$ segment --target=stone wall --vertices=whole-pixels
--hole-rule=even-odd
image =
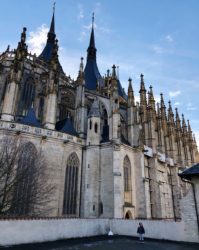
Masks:
[[[184,221],[185,225],[185,235],[186,241],[198,241],[199,243],[199,229],[197,224],[196,209],[194,199],[193,191],[192,186],[189,191],[185,197],[183,197],[180,203],[181,207],[182,219]],[[197,179],[194,184],[195,184],[195,190],[197,203],[198,207],[197,208],[199,212],[199,180]]]
[[[137,236],[137,227],[139,222],[138,220],[106,219],[43,219],[37,220],[0,220],[0,245],[11,245],[29,243],[50,241],[54,241],[60,239],[64,239],[82,237],[86,237],[100,235],[104,235],[108,233],[110,228],[114,234],[132,236]],[[142,222],[145,228],[147,238],[151,238],[168,240],[179,241],[186,241],[199,242],[199,240],[191,238],[186,238],[186,233],[185,224],[182,222],[157,221],[143,220]]]

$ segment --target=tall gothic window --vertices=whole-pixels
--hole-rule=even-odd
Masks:
[[[73,153],[68,157],[65,175],[65,186],[64,197],[63,214],[70,215],[76,215],[77,211],[77,206],[78,180],[79,160],[76,154],[77,153]]]
[[[20,116],[24,116],[26,115],[28,110],[31,106],[34,100],[35,94],[35,83],[33,79],[34,78],[29,77],[23,84],[22,86],[20,99],[19,102],[19,109],[18,113]]]
[[[73,92],[68,90],[65,90],[61,92],[60,102],[59,107],[59,120],[63,120],[63,119],[67,118],[68,114],[72,114],[75,107],[75,97]]]
[[[39,103],[39,107],[38,116],[41,122],[43,121],[44,109],[44,99],[45,98],[41,97]]]
[[[31,199],[33,190],[35,187],[33,184],[33,180],[32,176],[35,170],[36,165],[35,163],[37,152],[37,151],[34,145],[30,142],[29,142],[22,146],[23,147],[20,154],[18,163],[17,172],[16,171],[17,177],[17,183],[14,194],[12,205],[12,213],[16,214],[17,215],[30,215],[32,211],[32,201]]]
[[[124,171],[124,202],[127,203],[131,203],[132,201],[132,187],[131,170],[131,166],[130,161],[128,157],[129,156],[125,156],[123,165]]]

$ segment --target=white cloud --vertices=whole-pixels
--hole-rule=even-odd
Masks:
[[[198,147],[199,145],[199,131],[197,130],[192,132],[194,133],[197,145]]]
[[[94,9],[94,13],[96,13],[100,11],[101,9],[101,3],[99,2],[98,1],[95,5]]]
[[[167,34],[165,38],[167,42],[173,42],[173,37],[172,36],[168,34],[168,36]]]
[[[190,111],[197,110],[197,107],[193,106],[193,104],[192,103],[188,103],[187,106],[187,110]]]
[[[82,25],[82,29],[80,33],[80,35],[78,39],[80,42],[84,41],[84,39],[90,35],[91,29],[92,27],[92,23],[91,23],[87,25]],[[108,34],[112,31],[107,27],[103,26],[99,26],[95,23],[94,22],[94,27],[95,31],[98,36],[101,34],[99,33]]]
[[[175,102],[174,104],[175,108],[176,106],[180,106],[182,104],[179,102]]]
[[[169,94],[170,97],[176,97],[180,95],[181,93],[181,91],[177,90],[179,91],[170,91]]]
[[[77,77],[80,63],[80,59],[82,51],[74,50],[63,48],[62,51],[59,56],[60,62],[66,75],[70,75],[72,79],[76,79]],[[84,61],[84,66],[85,64],[85,59]]]
[[[153,51],[157,54],[161,54],[165,51],[164,50],[161,46],[157,45],[153,45],[152,48]]]
[[[29,36],[27,40],[27,42],[29,49],[32,53],[36,53],[36,55],[39,55],[42,51],[43,48],[45,44],[47,39],[47,35],[49,28],[44,24],[41,25],[41,26],[36,29],[36,31],[31,31],[29,32]]]
[[[84,17],[84,13],[83,6],[80,4],[78,4],[78,14],[77,18],[79,19],[83,19]]]
[[[135,99],[135,103],[138,103],[136,102],[140,103],[140,96],[136,96],[134,97]]]
[[[154,97],[156,104],[159,103],[160,103],[160,96],[159,95],[155,95]]]
[[[82,31],[81,30],[80,35],[78,39],[81,43],[85,38],[86,36],[87,38],[87,33],[85,31]]]
[[[156,105],[158,104],[156,103],[160,103],[160,96],[159,95],[155,95],[154,97]],[[136,95],[135,95],[134,99],[135,97],[135,103],[139,102],[140,104],[140,96]]]

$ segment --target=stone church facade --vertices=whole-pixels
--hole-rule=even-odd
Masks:
[[[196,162],[197,153],[197,145],[189,123],[184,117],[180,118],[177,108],[174,115],[170,101],[167,109],[165,105],[163,96],[161,93],[160,103],[155,103],[152,86],[146,91],[143,74],[140,78],[140,102],[135,102],[132,80],[129,79],[128,93],[126,94],[118,78],[115,65],[105,76],[101,76],[97,65],[94,27],[92,26],[85,67],[82,57],[81,59],[77,79],[73,80],[64,73],[58,57],[58,40],[56,39],[54,13],[48,35],[46,45],[39,56],[33,55],[29,52],[26,43],[26,27],[22,31],[20,40],[16,49],[12,50],[8,47],[0,56],[0,137],[12,135],[34,145],[37,151],[42,151],[46,159],[49,171],[56,186],[56,191],[52,198],[52,205],[55,209],[47,216],[61,216],[91,218],[137,218],[178,220],[181,216],[179,206],[181,197],[187,192],[187,184],[181,181],[178,175],[179,170],[192,165]]]

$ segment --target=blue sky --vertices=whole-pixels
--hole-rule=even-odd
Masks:
[[[57,0],[55,17],[56,25],[56,33],[59,40],[60,49],[59,53],[61,62],[66,74],[76,78],[81,55],[86,59],[86,51],[89,39],[91,23],[91,15],[94,10],[95,14],[95,33],[97,52],[97,57],[99,69],[102,75],[115,63],[119,68],[119,76],[124,88],[127,89],[129,75],[133,80],[133,86],[135,91],[135,95],[138,96],[139,86],[139,77],[140,73],[144,74],[146,88],[152,85],[157,101],[161,92],[164,92],[165,103],[171,100],[173,108],[178,107],[180,114],[184,113],[186,119],[190,119],[191,125],[199,142],[199,100],[198,96],[199,90],[199,53],[198,49],[199,33],[199,0],[119,0],[115,1],[111,0],[107,1],[103,0],[96,1],[88,0],[84,1],[68,0]],[[46,34],[50,24],[52,13],[53,0],[1,0],[0,33],[0,49],[1,53],[10,43],[12,49],[16,47],[23,27],[27,27],[27,40],[30,50],[38,54],[43,47],[46,39]]]

